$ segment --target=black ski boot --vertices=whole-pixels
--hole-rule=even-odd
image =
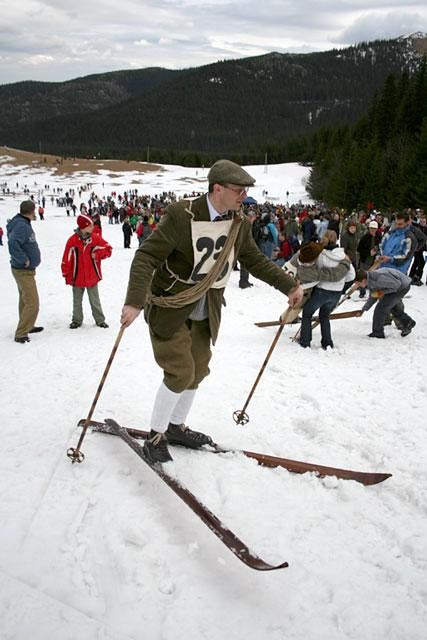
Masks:
[[[406,327],[404,327],[401,331],[401,336],[404,337],[408,336],[411,332],[414,327],[416,326],[416,323],[412,318],[408,323]]]
[[[178,425],[171,423],[169,423],[166,433],[167,440],[172,444],[178,444],[190,448],[197,449],[206,444],[210,445],[214,444],[211,438],[205,434],[201,432],[191,430],[183,424]]]
[[[172,460],[172,459],[167,446],[167,439],[164,433],[158,432],[151,430],[149,436],[145,441],[143,447],[144,452],[147,458],[153,463],[159,462],[164,463]]]

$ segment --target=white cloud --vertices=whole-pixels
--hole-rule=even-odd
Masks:
[[[54,60],[55,59],[51,56],[43,55],[40,54],[38,55],[29,56],[29,57],[25,59],[24,63],[29,65],[33,65],[35,66],[51,64]]]
[[[73,0],[20,0],[19,3],[4,2],[0,16],[0,83],[27,79],[44,80],[64,80],[85,75],[119,69],[154,66],[181,68],[206,64],[225,58],[257,55],[274,50],[282,52],[304,52],[330,49],[338,44],[344,46],[364,40],[396,36],[427,29],[427,5],[419,0],[261,0],[122,0],[118,6],[116,0]]]
[[[409,35],[414,32],[419,31],[427,31],[427,15],[422,16],[420,13],[411,13],[399,10],[385,13],[377,11],[373,11],[365,13],[360,16],[340,34],[336,37],[336,42],[347,43],[351,43],[376,39],[394,38],[403,35]]]

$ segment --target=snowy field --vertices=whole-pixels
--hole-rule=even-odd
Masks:
[[[219,339],[214,351],[211,376],[201,386],[192,411],[190,426],[208,432],[220,444],[331,465],[362,470],[391,472],[393,477],[375,486],[261,468],[252,459],[173,449],[174,461],[167,467],[259,555],[273,564],[288,560],[290,568],[272,573],[257,573],[239,562],[120,439],[89,432],[82,447],[87,459],[80,465],[71,465],[65,451],[78,443],[77,420],[86,417],[119,329],[119,318],[133,251],[124,250],[121,226],[103,225],[104,237],[114,246],[112,259],[104,261],[100,293],[109,329],[95,327],[86,299],[84,327],[71,332],[71,288],[65,286],[59,270],[63,249],[76,221],[48,202],[44,222],[33,222],[43,259],[37,275],[41,306],[38,322],[46,328],[23,346],[12,341],[17,320],[17,290],[10,271],[7,247],[0,247],[1,298],[0,331],[1,367],[0,371],[2,443],[0,474],[0,640],[424,640],[427,636],[427,564],[426,425],[427,286],[412,289],[404,304],[418,325],[405,340],[395,328],[386,327],[386,341],[369,340],[372,311],[362,317],[333,323],[334,351],[322,352],[317,329],[311,351],[289,341],[296,328],[286,328],[249,406],[250,423],[243,427],[234,424],[231,413],[242,407],[275,334],[275,329],[258,329],[253,322],[277,318],[286,306],[284,296],[255,279],[252,289],[238,289],[238,271],[231,276]],[[96,408],[94,419],[112,417],[127,426],[146,427],[161,373],[153,361],[146,325],[139,319],[125,333]],[[2,158],[0,182],[19,183],[17,195],[0,198],[0,225],[17,212],[24,183],[35,193],[45,184],[68,187],[91,182],[99,195],[136,187],[142,192],[205,190],[206,171],[168,166],[157,173],[54,176],[29,167],[13,168]],[[276,201],[307,199],[303,181],[308,171],[293,164],[273,167],[250,167],[258,182],[251,195],[260,199],[264,190]],[[362,305],[356,296],[342,307],[346,311]]]

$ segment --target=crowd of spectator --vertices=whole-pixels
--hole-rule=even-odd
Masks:
[[[323,245],[328,234],[334,234],[333,246],[323,246],[319,251],[335,250],[334,256],[338,255],[336,248],[340,248],[351,263],[351,271],[365,274],[379,265],[397,270],[406,276],[412,285],[422,285],[427,233],[426,215],[422,209],[380,212],[371,207],[350,212],[337,208],[329,208],[323,204],[304,204],[300,202],[293,204],[258,203],[252,198],[248,198],[243,204],[243,211],[252,224],[252,235],[262,254],[282,267],[294,257],[298,258],[301,249],[316,244]],[[11,187],[4,183],[0,187],[6,196],[22,192],[33,202],[40,219],[44,220],[45,210],[55,206],[65,210],[66,215],[76,217],[78,221],[86,218],[91,220],[102,238],[102,224],[121,225],[124,249],[131,248],[131,237],[136,236],[139,247],[155,229],[168,206],[180,199],[174,191],[167,191],[157,194],[141,194],[137,188],[120,191],[113,190],[107,195],[99,195],[95,186],[90,183],[67,189],[46,185],[42,188],[16,184]],[[321,283],[314,289],[311,302],[314,310],[317,295],[329,296],[332,309],[340,292],[335,284],[326,284],[323,291]],[[240,265],[239,287],[243,289],[253,286],[249,279],[249,273]],[[369,282],[362,278],[358,294],[364,299],[369,288]],[[334,346],[331,339],[324,331],[322,347]],[[192,199],[202,194],[194,192],[184,194],[184,198]],[[310,338],[307,332],[306,340],[301,338],[300,346],[309,346]],[[95,321],[105,322],[100,311]],[[377,330],[374,337],[383,337],[383,332]],[[80,316],[76,321],[80,327]],[[308,317],[307,326],[312,322]],[[310,310],[307,305],[306,316]]]
[[[368,208],[350,212],[337,208],[329,208],[322,204],[274,204],[270,202],[256,203],[252,198],[248,198],[248,203],[244,205],[244,212],[251,219],[254,239],[265,256],[283,266],[305,243],[320,240],[329,229],[335,231],[339,243],[349,257],[355,269],[369,269],[375,256],[380,253],[381,242],[385,234],[392,230],[396,212],[392,210],[385,212],[376,211],[369,202]],[[79,213],[88,214],[99,228],[103,218],[109,224],[122,226],[125,249],[131,246],[131,237],[135,234],[139,245],[149,236],[156,227],[167,206],[179,199],[174,191],[166,191],[155,195],[139,193],[137,188],[120,191],[113,190],[107,195],[99,195],[91,182],[73,188],[53,187],[47,184],[41,189],[30,188],[27,184],[20,186],[18,182],[11,187],[5,182],[0,185],[4,195],[11,195],[20,190],[38,204],[38,212],[43,214],[49,199],[51,205],[65,209],[67,216],[75,216]],[[406,234],[410,239],[411,270],[409,274],[413,284],[420,286],[425,262],[423,254],[427,231],[426,217],[423,209],[406,210],[409,217]],[[183,195],[184,198],[193,198],[201,194],[194,191]],[[242,288],[251,286],[243,272]]]
[[[348,212],[340,209],[330,209],[322,205],[275,205],[265,203],[261,205],[251,204],[245,206],[245,213],[251,218],[254,240],[266,256],[282,265],[290,259],[304,243],[320,241],[328,230],[333,230],[337,235],[337,240],[351,261],[355,269],[370,269],[376,256],[384,252],[384,243],[396,230],[396,216],[404,216],[404,227],[403,232],[405,243],[401,260],[409,272],[413,284],[420,286],[425,262],[423,253],[426,247],[427,229],[427,222],[425,213],[422,209],[399,211],[380,212],[373,209]]]

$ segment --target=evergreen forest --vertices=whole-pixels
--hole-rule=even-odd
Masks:
[[[364,114],[374,95],[391,72],[397,79],[405,72],[412,74],[422,62],[422,46],[427,45],[424,33],[401,38],[363,42],[348,48],[302,54],[273,53],[236,60],[229,60],[178,71],[155,68],[121,71],[95,75],[60,83],[23,82],[0,86],[0,143],[16,148],[65,156],[116,158],[193,166],[208,165],[221,157],[227,157],[241,164],[261,164],[267,159],[269,163],[313,160],[317,141],[312,136],[324,128],[351,127]]]
[[[398,79],[390,73],[382,88],[375,96],[367,113],[354,125],[325,128],[315,133],[307,150],[309,155],[313,153],[314,163],[307,186],[308,192],[312,198],[326,202],[329,206],[337,206],[349,209],[366,208],[369,204],[377,209],[393,209],[409,207],[427,207],[427,85],[426,58],[414,74],[403,73]]]

